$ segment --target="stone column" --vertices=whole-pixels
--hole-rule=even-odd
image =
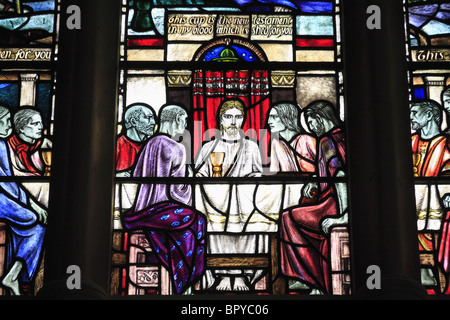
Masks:
[[[36,98],[36,82],[38,78],[38,75],[34,73],[26,73],[24,74],[20,74],[21,85],[20,94],[20,106],[35,106]]]
[[[99,299],[106,298],[109,279],[111,235],[116,114],[118,79],[120,12],[120,1],[100,0],[79,0],[61,3],[61,24],[57,73],[54,148],[52,171],[49,216],[45,247],[45,258],[44,287],[37,295],[42,298],[54,298]],[[80,8],[81,18],[81,29],[67,29],[66,22],[72,12],[66,13],[68,5],[76,5]],[[81,288],[67,288],[67,279],[74,274],[69,266],[76,266],[74,270],[79,269],[81,277]],[[77,284],[76,280],[69,283]]]
[[[420,283],[419,259],[417,237],[409,115],[407,68],[405,42],[404,19],[401,0],[344,0],[343,5],[343,34],[346,102],[348,111],[348,123],[349,177],[352,217],[351,222],[354,293],[359,297],[370,298],[425,298],[425,292]],[[373,273],[367,270],[372,265],[379,267],[381,278],[381,289],[371,289],[367,287],[367,281]],[[381,18],[380,29],[370,29],[367,25],[368,18]],[[376,5],[380,15],[367,9],[372,5]]]

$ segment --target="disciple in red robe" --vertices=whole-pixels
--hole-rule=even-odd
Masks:
[[[44,148],[52,148],[52,142],[46,138],[37,141],[33,144],[29,144],[23,141],[14,135],[8,139],[7,145],[8,143],[12,171],[14,176],[40,176],[44,175],[45,169],[45,165],[41,157],[40,151]],[[34,198],[47,208],[48,206],[49,188],[50,184],[46,182],[41,183],[31,182],[23,182],[22,184],[24,188],[28,190]]]
[[[280,223],[281,266],[283,274],[291,278],[297,279],[326,293],[331,293],[329,250],[329,238],[322,233],[321,222],[324,217],[335,217],[339,215],[339,205],[336,192],[331,184],[325,182],[320,184],[317,197],[312,200],[302,199],[300,205],[288,209],[281,214]],[[338,171],[344,170],[345,162],[345,144],[344,133],[341,129],[337,128],[321,139],[318,145],[318,169],[319,177],[334,177]]]
[[[438,260],[442,265],[444,271],[449,273],[449,259],[450,251],[449,247],[450,239],[449,225],[450,219],[450,215],[448,211],[444,214],[445,209],[441,206],[441,196],[437,184],[431,184],[427,185],[416,185],[416,208],[418,217],[419,239],[419,251],[431,252],[435,250],[434,240],[431,234],[442,227],[442,233],[438,248]],[[439,136],[425,140],[420,138],[418,134],[412,135],[412,150],[414,157],[414,166],[416,177],[436,177],[450,174],[450,167],[449,163],[450,157],[450,150],[448,146],[448,138],[444,136]]]
[[[130,230],[143,230],[161,262],[170,271],[177,294],[182,292],[197,281],[204,269],[205,239],[206,219],[202,214],[191,207],[191,186],[182,184],[172,184],[142,183],[139,188],[134,208],[125,213],[123,221],[125,227]],[[163,177],[180,178],[186,176],[186,153],[183,145],[164,135],[157,135],[150,139],[143,149],[136,164],[133,176],[138,177]]]
[[[430,231],[435,231],[440,229],[443,210],[440,199],[440,193],[436,184],[423,185],[415,185],[416,193],[416,206],[419,234],[419,249],[425,251],[434,251],[433,240]],[[438,136],[431,139],[421,139],[418,134],[412,135],[412,150],[414,157],[414,166],[416,177],[437,177],[443,175],[449,168],[448,163],[450,159],[450,151],[447,145],[447,138],[444,136]]]

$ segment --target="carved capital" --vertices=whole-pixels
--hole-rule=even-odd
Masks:
[[[167,78],[168,86],[171,87],[189,87],[191,83],[192,79],[192,72],[190,71],[186,71],[180,70],[182,71],[177,71],[173,70],[175,71],[168,71]]]
[[[295,79],[295,71],[284,70],[278,71],[274,70],[276,71],[272,71],[271,76],[272,87],[277,88],[290,88],[294,87]]]

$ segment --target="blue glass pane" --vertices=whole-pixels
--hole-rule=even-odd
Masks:
[[[409,17],[409,24],[410,24],[418,28],[419,28],[430,19],[428,17],[414,14],[410,14]]]
[[[445,11],[441,11],[436,14],[436,18],[444,20],[447,20],[447,22],[450,18],[450,12]]]
[[[233,0],[239,5],[247,5],[252,4],[250,5],[263,4],[273,4],[282,5],[294,8],[296,8],[296,5],[293,3],[297,1],[279,0]]]
[[[297,16],[297,35],[326,35],[330,36],[334,34],[334,25],[332,16]]]
[[[239,57],[240,57],[246,61],[250,62],[257,61],[257,59],[254,54],[247,50],[243,48],[234,46],[233,47],[236,51]]]
[[[42,112],[42,116],[44,123],[44,125],[47,125],[48,121],[50,118],[50,105],[51,93],[50,91],[51,87],[50,83],[41,83],[37,86],[36,99],[36,107]]]
[[[437,4],[435,5],[427,5],[410,7],[409,10],[410,13],[414,13],[429,16],[433,16],[436,12],[438,10],[438,6]]]
[[[190,5],[194,4],[199,5],[203,5],[205,4],[204,1],[200,0],[153,0],[154,4],[157,5]]]
[[[245,8],[246,11],[251,11],[268,12],[273,10],[272,8],[274,5],[283,6],[309,13],[333,13],[333,1],[312,1],[290,0],[214,0],[210,1],[194,0],[153,0],[153,5],[166,5],[173,6],[177,5],[182,6],[196,6],[200,7],[207,6],[208,10],[212,10],[212,8],[221,10],[227,7],[234,8]],[[130,1],[131,6],[134,1]]]
[[[19,85],[16,83],[7,83],[9,84],[2,83],[4,84],[0,84],[0,104],[5,104],[11,107],[17,107],[19,104]]]
[[[431,21],[423,27],[423,31],[430,35],[446,34],[450,33],[450,25],[434,20]]]
[[[214,59],[219,58],[221,52],[224,48],[225,47],[221,46],[213,49],[206,53],[203,60],[206,61],[212,61]]]
[[[301,1],[299,4],[300,9],[304,12],[317,13],[332,13],[333,9],[333,5],[332,2],[328,2],[310,1]]]
[[[245,61],[250,62],[258,61],[257,57],[253,53],[248,50],[247,49],[235,46],[232,46],[232,47],[240,58]],[[206,61],[212,61],[215,59],[219,58],[222,51],[222,50],[226,48],[224,46],[220,46],[212,49],[206,53],[203,60]]]
[[[42,1],[36,1],[24,2],[24,5],[29,7],[34,11],[32,12],[44,11],[53,10],[55,9],[55,5],[54,0],[46,0]]]
[[[420,45],[419,44],[418,40],[416,40],[418,39],[412,36],[410,36],[410,45],[413,47]]]
[[[417,99],[425,99],[425,92],[423,88],[415,88],[414,91],[414,98]]]

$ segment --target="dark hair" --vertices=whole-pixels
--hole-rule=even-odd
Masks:
[[[429,99],[427,100],[420,100],[412,102],[411,107],[415,106],[419,106],[422,111],[427,112],[431,112],[433,116],[433,120],[438,124],[441,125],[442,121],[442,111],[443,109],[440,104],[433,100]]]
[[[311,103],[305,108],[306,110],[306,116],[308,117],[317,118],[317,116],[321,116],[320,117],[330,121],[335,125],[340,125],[341,122],[336,113],[336,110],[334,106],[331,102],[324,100],[318,100]]]

